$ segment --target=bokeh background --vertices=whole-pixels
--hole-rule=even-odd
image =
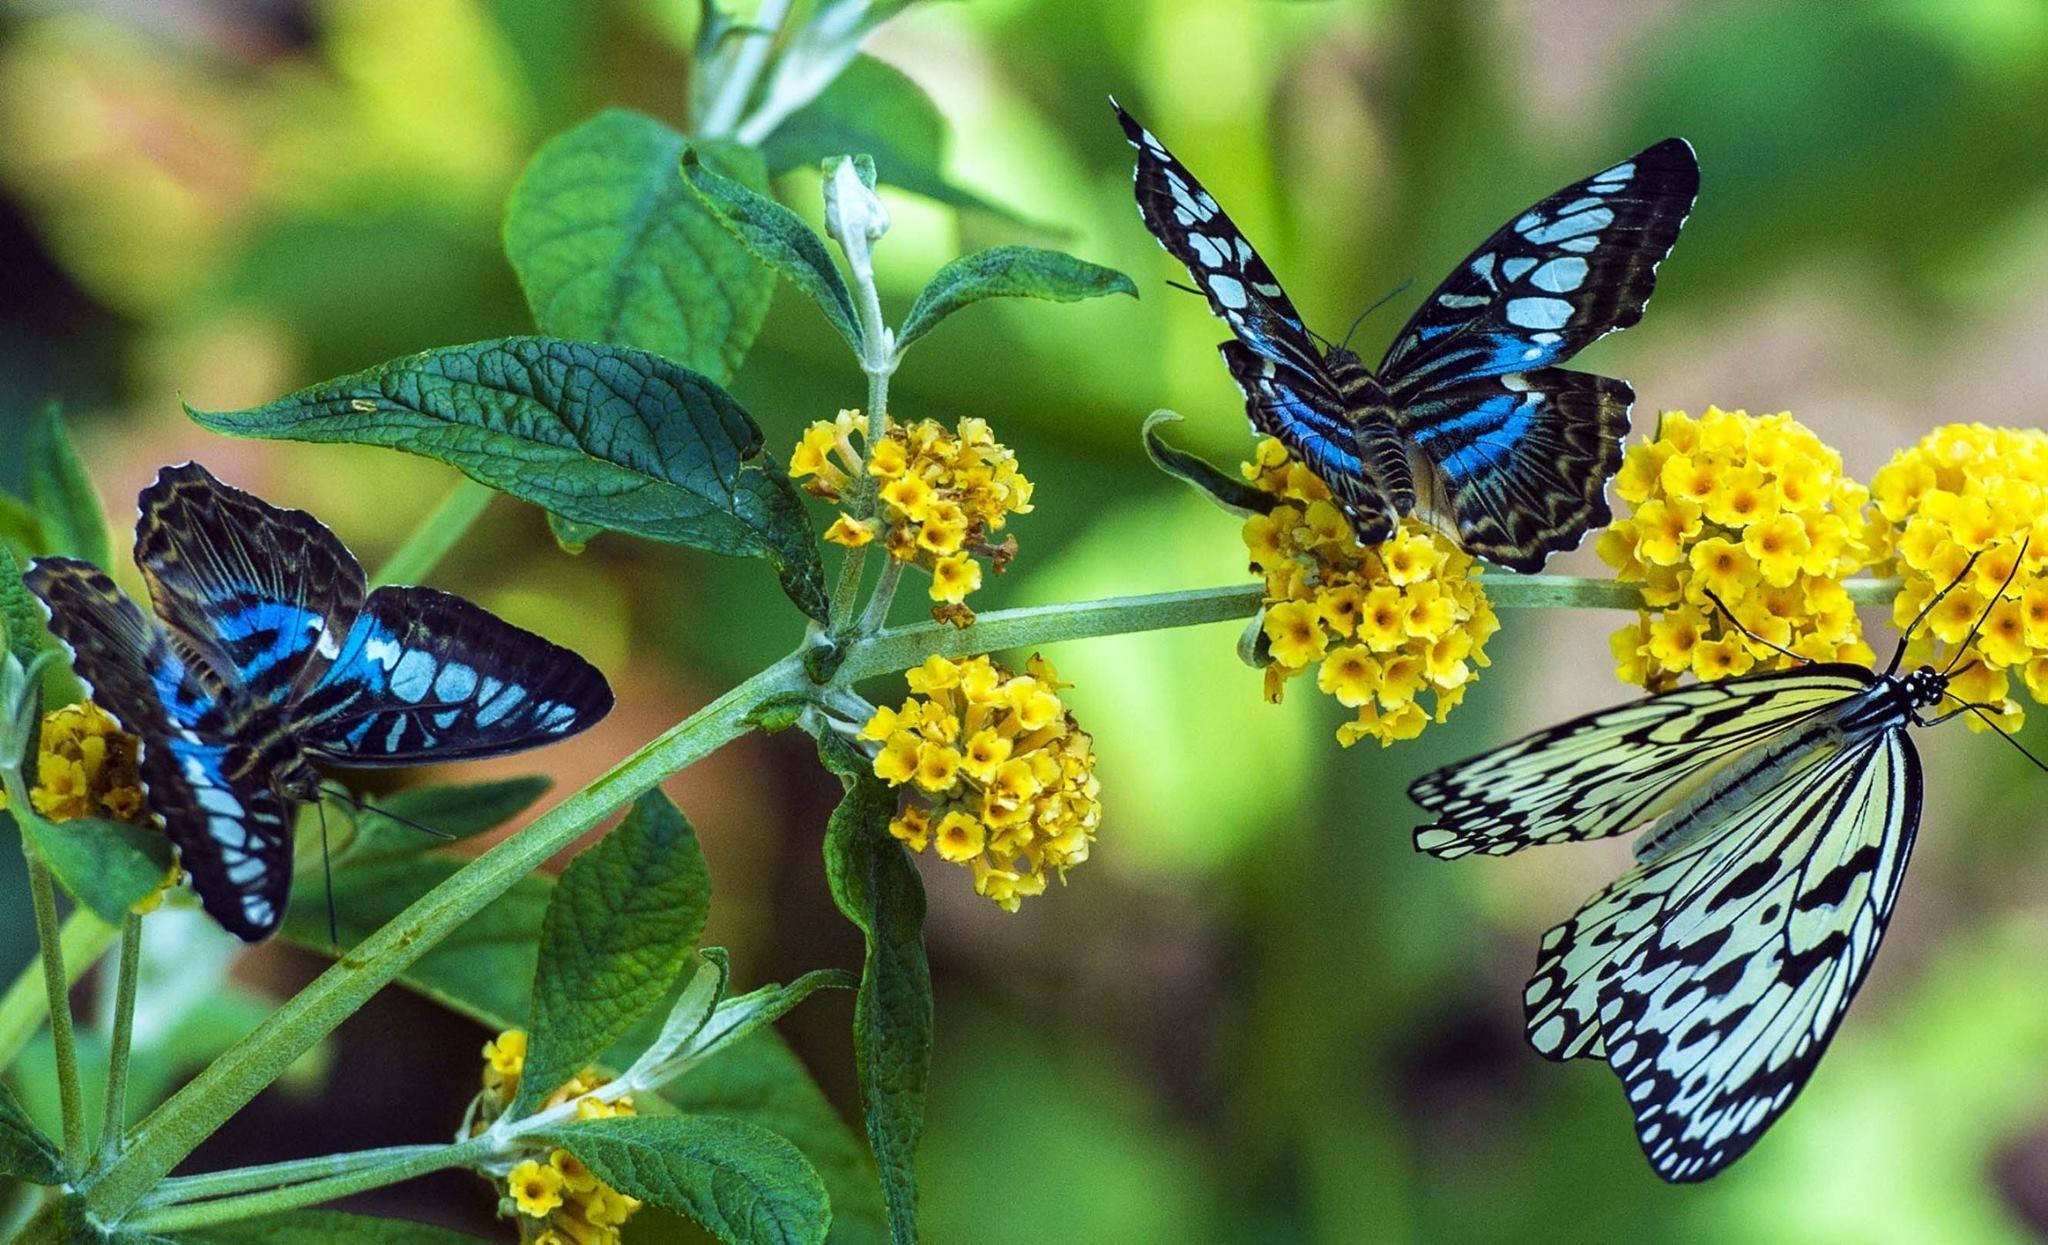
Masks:
[[[1618,1086],[1600,1066],[1549,1066],[1522,1047],[1518,998],[1540,933],[1623,867],[1626,845],[1592,845],[1447,866],[1412,853],[1404,785],[1421,770],[1621,695],[1603,639],[1621,615],[1513,614],[1464,710],[1408,746],[1337,748],[1335,705],[1303,689],[1277,709],[1233,655],[1234,625],[1068,646],[1056,655],[1101,753],[1107,815],[1094,860],[1013,917],[974,897],[959,869],[928,872],[939,1035],[923,1171],[932,1241],[1727,1239],[2010,1241],[2048,1235],[2048,783],[1994,742],[1959,730],[1924,738],[1931,797],[1915,866],[1880,963],[1807,1095],[1751,1156],[1707,1187],[1665,1187],[1641,1161]],[[2048,7],[2035,0],[1871,0],[1849,3],[1508,0],[975,0],[913,8],[870,45],[928,89],[953,124],[952,177],[1029,224],[898,195],[881,259],[894,312],[945,257],[999,240],[1045,241],[1134,274],[1143,300],[983,306],[944,325],[894,382],[901,415],[989,418],[1040,486],[1015,567],[975,599],[983,607],[1242,581],[1236,522],[1146,466],[1135,429],[1155,406],[1186,412],[1181,439],[1221,459],[1249,445],[1239,400],[1212,350],[1220,331],[1140,225],[1129,198],[1130,156],[1104,100],[1122,98],[1210,183],[1325,332],[1411,276],[1417,287],[1360,330],[1369,354],[1472,243],[1541,193],[1673,132],[1698,146],[1704,190],[1644,324],[1581,359],[1636,384],[1639,431],[1657,408],[1792,409],[1862,476],[1938,421],[2040,424],[2048,398]],[[111,518],[122,529],[157,465],[196,456],[232,482],[320,514],[369,561],[390,550],[454,477],[434,464],[383,452],[220,441],[186,423],[178,403],[229,409],[420,348],[526,331],[530,323],[497,241],[503,195],[543,138],[615,102],[683,121],[689,0],[97,0],[12,6],[0,34],[0,446],[50,397],[72,409]],[[606,537],[577,559],[557,552],[537,514],[502,498],[435,581],[580,647],[614,675],[622,704],[604,727],[566,746],[468,773],[549,771],[568,788],[791,645],[801,627],[763,568]],[[743,983],[858,962],[858,944],[826,898],[817,842],[837,789],[798,740],[748,739],[673,785],[704,839],[717,887],[710,939],[732,947]],[[474,1086],[480,1030],[394,991],[199,1153],[206,1167],[447,1135]],[[860,376],[813,308],[786,288],[735,389],[777,443],[862,396]],[[232,1036],[319,961],[269,947],[234,964],[230,991],[175,976],[151,985],[143,1021]],[[841,1106],[853,1103],[845,998],[818,999],[783,1026]],[[360,1205],[488,1231],[489,1193],[451,1175],[379,1194]],[[31,956],[24,890],[0,877],[0,969]],[[815,176],[794,175],[783,196],[814,215]],[[1596,569],[1586,550],[1552,569]]]

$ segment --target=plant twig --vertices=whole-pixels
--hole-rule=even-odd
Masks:
[[[488,1152],[488,1142],[480,1138],[454,1144],[392,1148],[388,1153],[411,1151],[399,1157],[328,1178],[308,1180],[243,1195],[155,1208],[135,1214],[123,1225],[141,1232],[171,1232],[256,1217],[319,1204],[452,1167],[464,1166]]]
[[[82,1097],[68,993],[70,979],[66,974],[55,903],[55,884],[50,870],[25,829],[21,837],[26,859],[59,1087],[64,1159],[69,1170],[78,1171],[85,1146]],[[27,807],[26,791],[9,792],[16,803],[15,814],[22,819],[35,815]]]
[[[97,1165],[103,1167],[113,1162],[120,1153],[126,1121],[126,1090],[141,953],[141,915],[130,914],[122,925],[113,1009],[113,1019]]]
[[[493,488],[464,476],[419,522],[413,531],[376,573],[371,586],[420,583],[467,532],[482,514],[495,494]]]

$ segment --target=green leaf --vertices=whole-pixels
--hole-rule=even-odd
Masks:
[[[159,831],[99,818],[80,818],[54,824],[37,817],[15,817],[65,890],[100,917],[118,927],[134,906],[164,883],[174,857],[168,840]]]
[[[694,148],[685,148],[682,165],[684,178],[748,250],[811,297],[859,355],[865,354],[864,340],[850,293],[823,240],[793,211],[708,167]]]
[[[599,526],[565,518],[558,514],[549,511],[547,518],[550,531],[560,549],[572,555],[582,554],[592,540],[604,530]]]
[[[550,335],[655,351],[724,384],[736,372],[759,332],[773,294],[775,280],[682,182],[678,167],[686,141],[678,131],[651,117],[624,109],[610,109],[548,141],[532,159],[507,202],[503,241],[540,331]],[[700,147],[704,158],[738,183],[765,190],[766,176],[760,155],[743,148],[720,145]]]
[[[814,100],[785,119],[761,147],[770,172],[778,174],[798,168],[814,167],[829,157],[855,152],[872,155],[882,182],[953,206],[980,209],[1013,221],[1020,219],[1008,209],[949,183],[943,173],[949,134],[942,113],[918,84],[888,63],[862,53]]]
[[[55,1145],[35,1126],[10,1090],[0,1082],[0,1175],[47,1186],[61,1184],[65,1179],[61,1156]]]
[[[1160,409],[1153,412],[1142,424],[1141,436],[1147,454],[1159,469],[1193,486],[1227,509],[1240,514],[1268,513],[1280,500],[1190,452],[1173,447],[1164,440],[1161,430],[1165,425],[1182,421],[1183,416],[1170,410]]]
[[[878,1168],[893,1237],[898,1243],[916,1240],[917,1202],[915,1154],[922,1128],[931,1057],[933,1012],[930,974],[922,934],[926,902],[921,881],[904,848],[886,830],[898,802],[894,791],[874,775],[864,756],[829,733],[820,739],[821,758],[843,779],[847,793],[829,821],[824,843],[829,887],[839,908],[863,933],[866,949],[855,1014],[855,1045],[865,1124]]]
[[[349,850],[351,863],[359,859],[355,853],[373,846],[378,853],[419,854],[438,846],[441,841],[404,822],[409,821],[458,840],[499,827],[530,807],[552,787],[552,779],[535,775],[473,784],[439,784],[414,787],[367,801],[373,806],[358,815],[357,842]]]
[[[46,538],[41,521],[29,505],[11,492],[0,490],[0,541],[19,557],[33,556],[46,550]]]
[[[86,469],[71,440],[62,415],[55,403],[45,406],[32,421],[24,449],[30,499],[48,543],[47,552],[85,560],[103,568],[110,565],[111,550],[105,515]]]
[[[351,1245],[480,1245],[483,1239],[434,1225],[326,1210],[302,1210],[181,1232],[176,1239],[196,1245],[335,1245],[343,1241]]]
[[[527,1058],[514,1113],[522,1113],[598,1058],[669,992],[702,931],[710,896],[710,877],[690,824],[657,788],[642,795],[616,829],[574,859],[560,877],[543,923]]]
[[[648,1203],[688,1217],[725,1242],[823,1242],[832,1215],[821,1178],[792,1143],[764,1128],[735,1119],[712,1116],[636,1116],[598,1119],[535,1134],[570,1151],[608,1185]]]
[[[743,995],[721,1000],[699,1029],[688,1037],[685,1048],[693,1057],[700,1058],[746,1038],[756,1031],[777,1021],[818,989],[858,989],[859,978],[846,970],[826,969],[807,973],[787,985],[769,984]]]
[[[44,610],[22,581],[23,569],[11,549],[0,543],[0,623],[4,623],[8,651],[26,666],[50,644]]]
[[[536,337],[516,337],[424,352],[299,391],[261,407],[232,412],[186,411],[204,427],[232,435],[315,442],[344,442],[385,446],[444,461],[479,481],[575,521],[722,554],[764,556],[775,566],[791,599],[822,622],[827,608],[817,545],[800,497],[747,412],[715,383],[660,356],[633,349]]]
[[[968,305],[991,297],[1026,297],[1067,303],[1112,294],[1138,295],[1132,279],[1117,271],[1087,262],[1058,251],[1022,245],[1004,245],[958,258],[943,266],[919,294],[904,321],[897,344],[899,351],[931,330],[943,318]]]

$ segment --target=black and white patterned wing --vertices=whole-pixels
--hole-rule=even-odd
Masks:
[[[512,625],[458,596],[423,587],[382,587],[370,593],[330,668],[294,707],[294,726],[305,748],[321,759],[345,766],[388,766],[433,763],[499,755],[558,741],[593,725],[610,711],[614,697],[602,674],[577,654]]]
[[[1782,780],[1759,795],[1740,796],[1697,810],[1696,825],[1682,830],[1547,936],[1525,996],[1528,1040],[1549,1059],[1604,1058],[1624,1084],[1644,1151],[1658,1174],[1673,1182],[1705,1180],[1745,1153],[1802,1089],[1868,971],[1893,908],[1917,829],[1921,797],[1920,766],[1901,719],[1897,725],[1792,756]]]
[[[233,934],[252,942],[268,936],[281,920],[291,880],[291,839],[287,804],[273,791],[250,750],[226,741],[238,710],[233,689],[222,689],[184,658],[162,628],[149,620],[96,566],[68,559],[37,560],[24,579],[49,611],[52,632],[72,651],[75,670],[99,705],[140,741],[139,763],[148,808],[161,819],[208,913]]]
[[[1476,853],[1504,855],[1528,846],[1607,837],[1634,829],[1671,810],[1733,758],[1867,690],[1873,677],[1868,670],[1850,664],[1827,664],[1684,687],[1582,717],[1420,777],[1410,788],[1410,798],[1436,818],[1414,831],[1417,849],[1446,860]]]
[[[239,685],[250,700],[274,705],[310,685],[328,665],[364,598],[365,578],[361,566],[329,529],[305,512],[280,508],[222,483],[195,462],[166,468],[140,497],[135,558],[147,582],[158,618],[215,672]]]
[[[1423,391],[1480,377],[1530,371],[1564,362],[1596,338],[1637,323],[1654,287],[1657,266],[1669,253],[1700,186],[1698,163],[1688,142],[1673,137],[1549,196],[1498,230],[1457,267],[1397,335],[1379,370],[1379,379],[1400,406],[1411,405]]]

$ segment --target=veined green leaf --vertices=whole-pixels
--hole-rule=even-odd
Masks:
[[[723,384],[736,372],[760,329],[773,294],[774,279],[683,182],[678,168],[686,140],[679,132],[650,116],[612,108],[548,141],[533,158],[507,202],[503,241],[541,333],[631,347],[662,354]],[[759,154],[726,144],[699,146],[705,160],[742,185],[765,190],[765,171]]]
[[[1141,436],[1147,454],[1159,469],[1195,487],[1223,507],[1241,515],[1270,512],[1278,499],[1192,453],[1172,446],[1165,441],[1161,431],[1166,425],[1182,421],[1182,415],[1162,408],[1153,412],[1142,424]]]
[[[481,1238],[434,1225],[327,1210],[301,1210],[178,1233],[177,1240],[195,1245],[334,1245],[340,1241],[354,1245],[484,1245]]]
[[[736,1119],[713,1116],[631,1116],[592,1120],[535,1134],[538,1138],[569,1150],[607,1184],[627,1194],[692,1219],[722,1241],[752,1245],[823,1242],[832,1216],[821,1178],[792,1143],[765,1128]]]
[[[551,779],[536,775],[479,783],[426,785],[372,798],[369,809],[358,811],[358,841],[348,850],[351,864],[365,857],[372,846],[377,854],[420,854],[437,846],[442,841],[405,822],[410,823],[458,840],[501,826],[533,805],[552,787]]]
[[[958,258],[941,267],[919,294],[904,321],[897,344],[899,351],[931,330],[941,319],[972,303],[995,297],[1026,297],[1067,303],[1112,294],[1138,295],[1132,279],[1117,271],[1087,262],[1058,251],[1022,245],[1004,245]]]
[[[861,53],[817,98],[782,121],[761,148],[772,174],[815,165],[830,157],[855,152],[872,155],[882,182],[951,206],[974,208],[1015,221],[1020,219],[1009,209],[949,183],[943,173],[948,137],[947,124],[937,107],[917,83],[888,63]]]
[[[103,919],[118,927],[136,904],[163,884],[174,860],[170,843],[160,831],[98,818],[80,818],[53,824],[38,818],[15,817],[15,821],[23,828],[64,889]]]
[[[812,618],[823,620],[826,606],[818,549],[801,500],[749,415],[724,390],[703,376],[648,351],[539,337],[518,337],[427,351],[299,391],[264,406],[233,412],[187,411],[200,425],[235,436],[380,445],[444,461],[481,482],[576,521],[727,555],[763,555],[776,567],[787,593]]]
[[[865,759],[832,734],[820,739],[820,754],[846,785],[846,794],[829,821],[824,843],[828,882],[837,907],[863,932],[866,950],[855,1015],[855,1045],[865,1124],[878,1168],[893,1239],[901,1245],[917,1236],[916,1148],[921,1134],[931,1058],[933,1011],[930,975],[923,939],[925,898],[920,878],[902,846],[886,830],[897,804],[895,792],[875,776]]]
[[[71,440],[63,416],[55,404],[46,405],[32,421],[24,449],[28,475],[29,497],[49,546],[46,552],[82,559],[104,568],[110,564],[111,550],[105,515],[89,476]]]
[[[66,1179],[58,1148],[35,1126],[5,1083],[0,1083],[0,1175],[47,1186],[61,1184]]]
[[[527,1058],[514,1113],[522,1113],[596,1060],[669,992],[702,931],[710,898],[710,877],[691,825],[658,788],[643,794],[616,829],[574,859],[559,878],[542,927]]]
[[[811,297],[859,355],[864,353],[863,336],[850,293],[822,238],[790,209],[709,168],[693,147],[684,151],[682,166],[684,178],[748,250]]]

